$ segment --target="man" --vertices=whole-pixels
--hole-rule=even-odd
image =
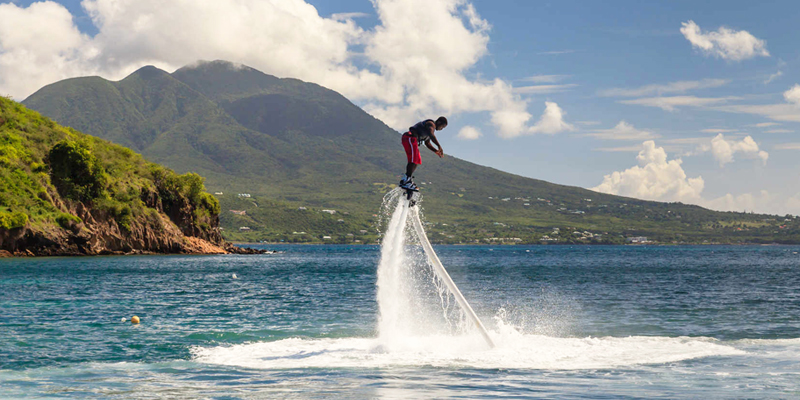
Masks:
[[[447,126],[447,120],[444,116],[440,116],[436,121],[429,119],[420,122],[409,128],[409,131],[402,135],[402,143],[406,153],[408,161],[406,169],[406,173],[402,176],[399,186],[404,189],[417,190],[417,187],[412,180],[414,171],[421,162],[421,156],[419,152],[419,144],[424,142],[427,147],[441,158],[443,157],[443,150],[435,135],[435,131],[439,131],[443,129]],[[432,141],[438,148],[433,148]]]

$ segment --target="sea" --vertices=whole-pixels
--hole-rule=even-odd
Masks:
[[[388,230],[382,245],[267,245],[278,254],[198,256],[116,256],[0,259],[0,399],[98,398],[102,399],[315,399],[542,398],[574,399],[693,398],[800,398],[800,246],[434,246],[436,254],[490,335],[490,346],[429,265],[428,258],[406,226],[394,230],[405,238],[387,250]],[[141,323],[129,322],[135,314]]]

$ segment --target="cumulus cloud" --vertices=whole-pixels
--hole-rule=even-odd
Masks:
[[[766,48],[766,42],[753,36],[748,32],[743,30],[737,31],[725,27],[721,27],[716,31],[704,32],[694,21],[690,20],[683,23],[680,31],[693,47],[698,49],[705,54],[731,61],[739,61],[752,58],[759,56],[768,56],[770,55]]]
[[[622,119],[614,128],[596,130],[586,135],[605,140],[640,140],[651,139],[660,137],[660,135],[644,130],[638,130],[632,125],[623,120]]]
[[[763,190],[756,194],[750,193],[746,193],[738,195],[734,195],[729,193],[723,196],[714,199],[703,201],[702,204],[705,207],[721,211],[740,211],[738,212],[753,211],[771,213],[778,213],[775,209],[775,203],[777,199],[765,190]]]
[[[544,112],[536,124],[527,131],[532,134],[554,134],[566,131],[571,131],[575,128],[570,124],[564,121],[564,116],[566,113],[554,102],[545,102],[546,107]]]
[[[85,62],[92,56],[95,50],[89,45],[90,39],[79,32],[72,22],[72,15],[61,5],[50,1],[32,4],[27,8],[21,8],[13,4],[0,4],[0,95],[10,95],[18,98],[31,93],[32,91],[52,82],[87,72],[92,73],[94,69]]]
[[[458,133],[457,137],[464,140],[475,140],[482,137],[482,133],[476,128],[472,126],[464,126]]]
[[[785,100],[790,103],[797,105],[800,105],[800,85],[796,84],[788,90],[783,94]]]
[[[697,81],[680,81],[663,84],[655,84],[647,85],[636,88],[616,88],[603,90],[598,93],[600,96],[613,97],[617,96],[622,97],[634,97],[654,95],[660,95],[668,93],[685,93],[686,91],[699,89],[719,87],[727,84],[731,81],[720,79],[705,79]]]
[[[356,18],[362,18],[369,17],[370,15],[366,13],[358,12],[351,12],[349,13],[335,13],[331,15],[331,19],[333,19],[339,21],[343,21]]]
[[[738,153],[747,158],[759,158],[765,166],[770,155],[766,151],[760,150],[758,144],[753,140],[751,136],[747,136],[743,139],[739,141],[725,139],[724,135],[720,133],[712,139],[710,145],[704,145],[700,150],[710,151],[715,159],[721,167],[734,161],[734,155]]]
[[[702,177],[688,178],[682,166],[682,160],[678,159],[668,160],[666,152],[663,147],[657,147],[653,140],[643,142],[641,150],[636,158],[639,164],[621,172],[617,171],[605,176],[601,184],[590,189],[598,192],[631,197],[648,200],[669,201],[678,201],[692,203],[696,203],[702,200],[701,195],[705,185]]]
[[[637,158],[639,164],[623,171],[617,171],[605,176],[601,184],[590,189],[598,192],[656,201],[679,202],[699,205],[708,208],[723,211],[751,211],[777,214],[800,213],[800,194],[790,197],[775,195],[762,191],[758,193],[728,194],[716,198],[708,199],[702,196],[706,181],[700,176],[691,179],[684,170],[680,159],[669,160],[666,152],[663,147],[657,147],[654,141],[645,141],[640,148]]]
[[[505,137],[528,133],[537,126],[527,126],[532,117],[527,111],[528,103],[514,92],[512,85],[500,79],[486,81],[468,78],[466,72],[488,53],[490,26],[468,0],[373,0],[378,23],[365,30],[354,21],[364,14],[354,13],[333,14],[330,18],[321,17],[316,8],[302,0],[261,1],[257,0],[200,0],[188,2],[166,2],[155,0],[83,0],[82,5],[99,32],[92,38],[80,33],[66,8],[54,2],[35,3],[26,8],[11,4],[0,4],[0,91],[22,99],[44,85],[67,77],[99,75],[112,80],[121,78],[148,63],[170,71],[198,60],[222,59],[245,64],[279,77],[292,77],[314,82],[340,92],[392,126],[400,129],[427,115],[488,112],[499,133]]]

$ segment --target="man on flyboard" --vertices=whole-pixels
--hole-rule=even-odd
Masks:
[[[421,121],[409,128],[409,131],[402,135],[402,144],[406,152],[408,161],[405,174],[403,175],[399,185],[402,189],[414,191],[419,190],[412,179],[412,175],[421,161],[421,156],[419,150],[419,144],[422,143],[441,158],[443,154],[442,146],[439,143],[435,135],[435,131],[439,131],[443,129],[447,126],[447,119],[441,115],[436,121],[429,119]],[[433,146],[431,142],[436,145],[438,149]]]

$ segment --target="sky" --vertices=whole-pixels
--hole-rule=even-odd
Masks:
[[[147,64],[171,71],[199,60],[220,59],[247,65],[269,74],[315,82],[338,92],[400,132],[420,119],[447,116],[451,125],[437,134],[446,154],[527,177],[642,199],[696,204],[718,210],[800,215],[800,136],[800,4],[795,1],[665,1],[343,0],[67,0],[58,1],[0,0],[0,93],[21,101],[46,84],[71,77],[96,75],[116,81]],[[432,153],[423,155],[422,174],[425,164],[436,162]]]

